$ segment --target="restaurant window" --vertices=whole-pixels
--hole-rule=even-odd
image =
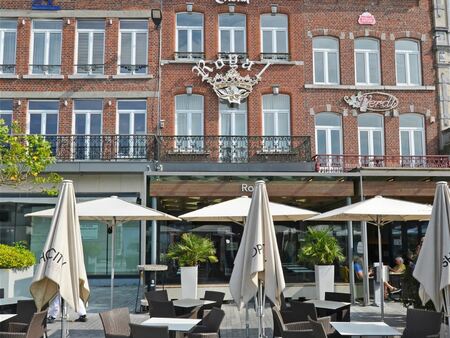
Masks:
[[[397,85],[403,85],[412,86],[421,84],[420,50],[419,43],[415,41],[403,39],[404,40],[397,40],[395,43],[396,69]]]
[[[264,143],[263,141],[264,150],[270,152],[288,152],[290,149],[290,95],[276,95],[270,94],[263,96],[263,121]]]
[[[80,20],[77,24],[77,59],[76,72],[79,74],[103,74],[104,70],[104,48],[105,28],[105,24],[104,20],[95,21],[91,20]]]
[[[31,74],[60,74],[61,68],[62,21],[58,20],[34,20],[32,24],[32,55]]]
[[[379,41],[375,39],[367,38],[360,38],[355,40],[355,62],[356,84],[363,85],[380,85],[380,52]]]
[[[289,60],[288,47],[288,19],[287,15],[281,14],[271,15],[273,14],[263,14],[261,17],[261,43],[262,59],[283,60]]]
[[[4,100],[0,100],[0,119],[3,120],[4,125],[8,127],[9,128],[9,132],[11,133],[11,129],[13,113],[13,100],[11,99],[6,99]]]
[[[142,100],[119,100],[117,104],[118,114],[118,123],[117,125],[119,137],[118,156],[120,158],[147,158],[146,125],[146,101]]]
[[[313,40],[313,50],[314,84],[339,84],[339,43],[336,38],[328,37],[315,37]]]
[[[401,156],[406,157],[401,160],[405,162],[402,164],[408,164],[404,161],[411,161],[410,164],[412,165],[416,165],[424,159],[420,158],[420,157],[425,155],[425,149],[424,144],[425,140],[424,127],[424,120],[422,115],[413,113],[407,113],[405,114],[401,114],[399,119],[400,125],[400,145],[401,143],[400,151]]]
[[[120,20],[120,41],[119,64],[118,68],[119,74],[146,74],[148,65],[148,21],[130,20]]]
[[[56,154],[56,147],[58,127],[58,123],[59,101],[52,101],[35,100],[29,101],[29,105],[28,109],[29,115],[29,134],[45,135],[45,139],[51,144],[53,154]]]
[[[176,13],[176,48],[175,57],[178,59],[197,59],[202,58],[204,49],[203,44],[203,14],[199,13]]]
[[[219,48],[220,54],[234,53],[245,57],[246,49],[246,16],[242,14],[230,14],[228,13],[219,15],[219,27],[220,43]]]
[[[74,120],[75,142],[75,149],[74,154],[76,159],[101,159],[101,143],[102,115],[103,104],[102,100],[74,100]]]
[[[14,74],[16,66],[16,50],[17,28],[17,20],[0,19],[0,74]]]
[[[220,140],[219,144],[220,150],[220,162],[246,162],[248,154],[247,148],[248,144],[247,137],[247,102],[246,100],[238,104],[231,104],[226,101],[219,101],[220,125]]]
[[[203,127],[204,105],[204,97],[201,95],[179,95],[175,97],[175,105],[176,109],[175,116],[176,134],[175,147],[177,151],[190,152],[196,152],[203,151]]]

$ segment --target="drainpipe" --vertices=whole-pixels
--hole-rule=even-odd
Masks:
[[[439,125],[439,131],[438,135],[439,139],[439,151],[442,152],[445,146],[444,141],[443,134],[444,128],[444,124],[448,119],[448,111],[447,106],[448,100],[446,88],[446,82],[444,77],[445,75],[443,71],[439,76],[438,87],[439,85],[438,97],[439,103],[439,107],[441,111],[438,121]]]
[[[363,302],[364,306],[369,305],[369,287],[368,264],[368,252],[367,229],[367,222],[361,222],[361,239],[363,247],[363,285],[364,297]],[[359,171],[360,175],[360,200],[362,201],[364,200],[363,185],[363,177],[361,171]]]
[[[146,233],[147,221],[141,221],[140,228],[140,239],[141,237],[140,244],[140,258],[141,256],[140,262],[141,266],[146,264],[146,251],[147,235]],[[143,191],[141,191],[141,200],[142,206],[147,206],[147,179],[146,172],[144,172],[143,175]]]

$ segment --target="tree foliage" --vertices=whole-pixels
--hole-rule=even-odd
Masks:
[[[305,237],[305,241],[299,250],[298,255],[299,261],[309,264],[316,265],[330,265],[337,261],[343,261],[345,258],[342,252],[342,250],[336,238],[332,236],[330,228],[322,229],[314,229],[309,226]]]
[[[33,266],[36,262],[34,254],[29,250],[24,242],[17,242],[11,246],[3,244],[0,244],[0,269],[24,269],[28,267]]]
[[[184,233],[181,237],[181,242],[173,243],[168,247],[167,258],[178,261],[180,266],[187,267],[197,266],[198,264],[207,262],[214,263],[218,262],[216,255],[216,250],[213,243],[210,239],[190,233]]]
[[[29,183],[42,186],[42,191],[48,194],[53,195],[57,194],[56,186],[62,179],[57,173],[45,173],[45,169],[56,161],[51,149],[51,144],[41,135],[24,135],[18,124],[13,122],[11,129],[5,125],[3,120],[0,118],[0,185],[11,185],[18,186],[24,183]]]

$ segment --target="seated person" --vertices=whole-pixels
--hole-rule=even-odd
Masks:
[[[355,257],[354,262],[354,271],[356,275],[356,277],[360,280],[362,280],[364,276],[362,259],[359,257]],[[368,274],[369,277],[373,276],[373,271],[370,267],[369,269]]]
[[[406,268],[404,261],[402,257],[396,257],[395,260],[395,265],[393,268],[389,267],[389,271],[395,273],[401,274],[405,272]]]

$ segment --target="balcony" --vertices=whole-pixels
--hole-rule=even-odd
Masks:
[[[175,52],[174,55],[175,60],[195,60],[204,59],[205,57],[205,53],[203,52]]]
[[[52,65],[40,64],[31,64],[29,65],[30,69],[30,74],[52,75],[57,75],[61,73],[61,65],[59,64]]]
[[[0,74],[15,74],[16,66],[15,64],[0,64]]]
[[[393,156],[372,156],[350,155],[323,155],[319,154],[314,156],[312,159],[315,163],[316,172],[329,173],[335,173],[348,172],[358,168],[362,168],[409,169],[417,169],[421,168],[434,169],[439,169],[450,168],[450,156],[439,155],[417,156],[401,156],[397,155]]]
[[[290,61],[290,54],[288,53],[260,53],[261,61],[268,61],[266,60],[273,61]]]
[[[77,66],[76,64],[77,74],[88,75],[99,74],[103,74],[104,72],[104,64],[78,64]]]

